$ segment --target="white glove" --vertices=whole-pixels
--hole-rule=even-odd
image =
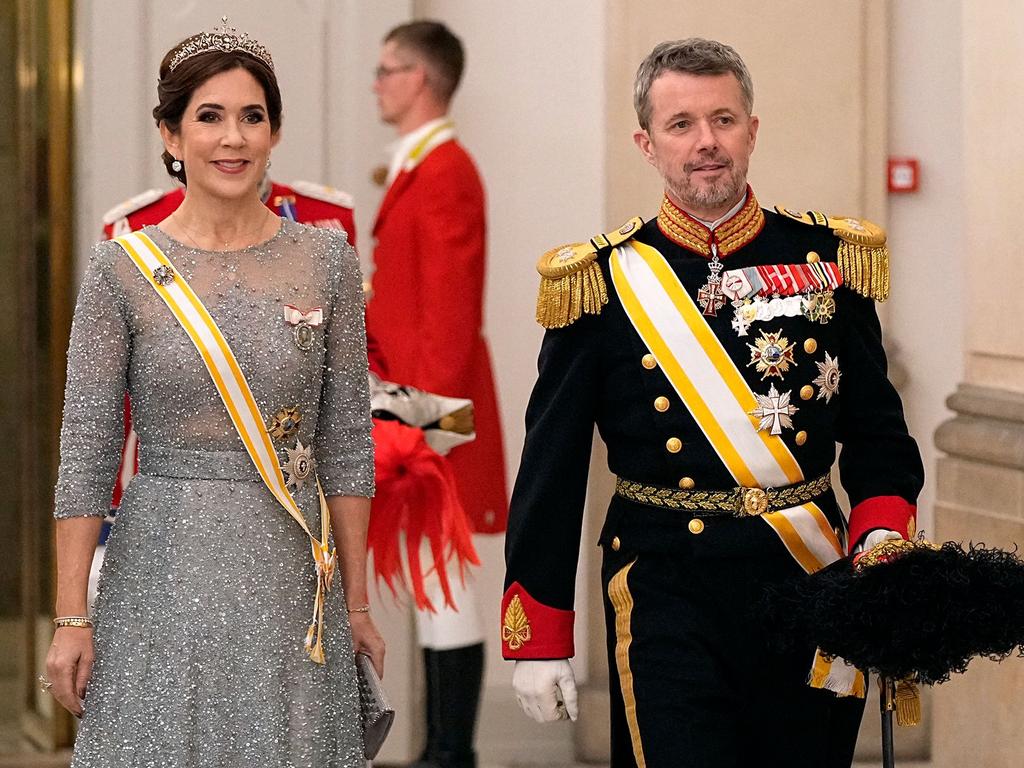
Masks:
[[[887,540],[899,540],[903,538],[899,533],[890,529],[880,528],[871,531],[863,537],[862,543],[855,548],[855,554],[871,550],[873,547]]]
[[[568,718],[573,721],[577,721],[578,713],[577,690],[573,670],[567,658],[560,660],[517,660],[514,668],[513,685],[519,705],[528,716],[540,723],[551,722]]]

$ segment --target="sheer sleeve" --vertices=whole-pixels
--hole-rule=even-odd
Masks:
[[[64,407],[60,439],[60,463],[55,493],[55,517],[100,516],[108,513],[123,435],[124,404],[131,339],[124,292],[116,277],[114,266],[121,249],[110,242],[96,245],[83,279],[75,308],[69,344]]]
[[[316,442],[317,469],[325,494],[371,497],[374,492],[374,473],[368,381],[368,368],[365,325],[365,308],[357,256],[353,248],[339,238],[335,270],[336,283],[326,335],[326,353],[318,438]]]

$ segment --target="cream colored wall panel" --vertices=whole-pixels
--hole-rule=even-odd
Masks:
[[[1024,121],[1024,103],[1018,98],[1024,62],[1024,13],[1018,0],[994,0],[984,3],[963,3],[964,82],[965,193],[970,290],[969,308],[967,381],[978,384],[988,384],[1024,392],[1021,362],[1024,358],[1024,335],[1009,331],[1018,313],[1019,291],[1001,288],[1008,283],[1019,287],[1022,263],[1019,228],[1021,200],[1020,180],[1024,175],[1024,155],[1014,147],[1016,131]]]
[[[149,65],[144,55],[147,25],[145,6],[132,0],[112,0],[102,4],[75,3],[75,55],[77,79],[74,95],[75,113],[75,198],[76,211],[75,232],[78,257],[76,268],[80,272],[89,248],[101,235],[100,221],[103,213],[115,204],[152,184],[150,167],[158,161],[159,151],[154,155],[155,130],[149,112],[155,102],[155,69],[148,70],[146,79],[140,75]]]
[[[901,389],[908,423],[921,448],[926,470],[926,487],[919,500],[918,528],[933,534],[937,450],[932,437],[939,424],[950,416],[944,401],[963,378],[966,273],[965,222],[961,215],[964,189],[962,95],[960,0],[901,0],[893,5],[890,31],[891,59],[888,140],[893,155],[918,157],[921,165],[921,186],[917,193],[889,195],[888,224],[892,271],[892,296],[885,305],[887,338],[908,375]]]

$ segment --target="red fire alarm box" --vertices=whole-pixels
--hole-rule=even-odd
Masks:
[[[888,158],[888,190],[892,193],[900,193],[917,192],[919,185],[919,161],[915,158]]]

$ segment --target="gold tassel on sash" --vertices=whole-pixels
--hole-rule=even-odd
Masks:
[[[896,682],[895,687],[895,711],[897,724],[902,727],[915,726],[921,723],[922,715],[921,699],[918,685],[910,677]]]
[[[608,301],[607,287],[597,260],[597,253],[591,244],[575,243],[549,251],[538,261],[537,268],[542,277],[537,303],[536,320],[542,327],[549,329],[566,327],[580,318],[583,313],[597,315]]]
[[[317,586],[311,623],[307,631],[304,646],[311,661],[320,664],[325,662],[323,638],[324,607],[327,594],[331,589],[337,565],[337,554],[335,549],[329,547],[330,525],[329,509],[318,478],[317,481],[320,505],[321,529],[321,537],[319,541],[310,534],[309,536],[317,575]]]

